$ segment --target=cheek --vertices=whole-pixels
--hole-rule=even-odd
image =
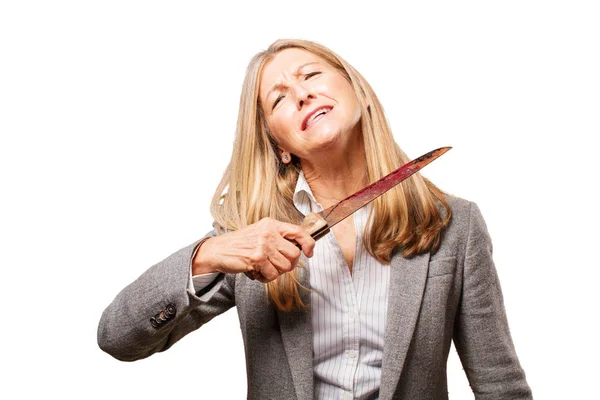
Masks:
[[[287,130],[280,118],[271,119],[268,123],[268,126],[271,133],[277,144],[284,146],[287,144],[286,138],[287,136]]]
[[[361,112],[359,103],[353,90],[350,87],[350,90],[347,90],[343,93],[345,102],[345,111],[350,119],[351,119],[353,124],[357,122],[361,116]]]
[[[360,112],[358,104],[358,100],[352,87],[350,83],[344,78],[340,76],[339,78],[332,82],[332,87],[335,91],[335,93],[339,93],[341,98],[345,101],[346,104],[352,108],[355,108],[358,113]]]
[[[293,134],[294,126],[293,118],[295,110],[293,108],[289,108],[283,105],[276,113],[268,122],[269,128],[274,138],[280,142],[285,141],[287,137],[289,137],[292,132]]]

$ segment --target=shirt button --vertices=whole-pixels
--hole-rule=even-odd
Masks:
[[[355,317],[355,313],[352,311],[349,312],[349,317],[350,321],[354,321]]]
[[[344,399],[347,400],[351,400],[353,399],[353,395],[349,392],[345,392],[344,395]]]
[[[352,358],[356,358],[357,354],[357,352],[353,350],[349,350],[347,353],[348,357]]]

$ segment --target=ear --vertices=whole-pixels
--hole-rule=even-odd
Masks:
[[[279,148],[279,153],[281,161],[285,164],[289,164],[292,160],[291,154],[283,149]]]

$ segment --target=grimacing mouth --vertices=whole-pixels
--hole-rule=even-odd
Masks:
[[[329,105],[323,105],[318,107],[317,107],[307,114],[304,119],[301,126],[301,130],[303,131],[307,129],[309,122],[310,122],[319,115],[323,114],[327,114],[329,112],[333,109],[333,106]]]

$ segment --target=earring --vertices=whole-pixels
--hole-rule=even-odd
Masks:
[[[286,153],[285,152],[282,156],[282,160],[285,162],[283,163],[287,163],[290,159],[289,155]]]

